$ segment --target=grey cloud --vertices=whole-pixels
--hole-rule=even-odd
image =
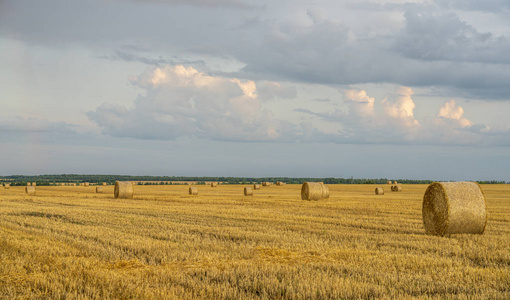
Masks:
[[[434,2],[441,6],[449,8],[453,8],[462,10],[477,11],[486,11],[500,13],[507,12],[510,8],[510,2],[507,0],[486,0],[482,1],[476,0],[435,0]]]
[[[53,47],[79,44],[96,49],[119,49],[119,45],[129,44],[136,48],[149,49],[158,53],[184,53],[234,59],[245,66],[239,73],[229,75],[260,81],[299,82],[339,85],[371,83],[390,83],[409,86],[437,86],[452,90],[457,94],[472,98],[509,100],[510,62],[510,46],[508,38],[481,32],[450,13],[437,13],[437,6],[421,4],[403,7],[408,10],[401,32],[360,36],[341,19],[319,15],[303,4],[297,4],[295,11],[284,18],[268,4],[265,10],[254,10],[204,9],[201,4],[229,4],[233,1],[205,2],[198,1],[191,5],[144,5],[130,1],[76,1],[50,0],[45,2],[20,0],[4,2],[0,20],[0,35]],[[110,58],[156,65],[171,63],[187,63],[178,59],[154,57],[124,51]],[[363,18],[366,7],[360,3],[352,12]],[[386,6],[390,13],[401,12],[402,8]],[[381,14],[389,12],[381,9]]]
[[[194,6],[217,7],[227,7],[243,9],[251,9],[256,7],[240,0],[130,0],[135,2],[150,3],[168,4],[189,5]]]
[[[107,55],[101,56],[101,58],[111,60],[122,60],[128,62],[140,62],[149,65],[154,65],[159,66],[163,65],[168,64],[176,65],[177,64],[198,66],[201,65],[205,65],[205,61],[201,60],[194,60],[194,61],[183,59],[176,58],[170,59],[159,56],[158,58],[152,58],[147,56],[139,55],[133,53],[117,50],[111,55]]]
[[[510,41],[505,37],[495,37],[490,33],[480,33],[475,28],[460,20],[459,17],[452,13],[435,13],[427,11],[417,10],[410,10],[405,13],[406,24],[402,32],[397,37],[394,47],[394,49],[408,57],[421,60],[472,62],[495,63],[510,63]]]
[[[18,116],[3,116],[0,120],[0,132],[25,133],[59,133],[70,134],[75,133],[75,126],[64,122],[52,122],[44,119],[34,118],[25,118]]]

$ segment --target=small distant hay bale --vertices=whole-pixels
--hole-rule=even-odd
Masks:
[[[89,187],[90,185],[90,183],[89,182],[85,182],[84,185],[84,187]]]
[[[195,187],[189,187],[189,195],[198,195],[198,189]]]
[[[280,181],[275,184],[278,186],[283,186],[286,184],[284,182],[280,182]]]
[[[254,190],[260,190],[260,184],[254,184],[253,187]]]
[[[399,183],[396,181],[394,181],[393,184],[397,185]]]
[[[320,182],[306,182],[302,184],[301,192],[301,196],[302,200],[318,200],[320,199],[329,198],[329,188],[324,183]]]
[[[102,183],[103,186],[107,186],[107,183],[105,182]]]
[[[375,189],[375,194],[378,195],[384,195],[384,191],[382,187],[378,187],[376,188]]]
[[[487,220],[486,205],[486,199],[483,191],[480,185],[475,182],[433,182],[428,187],[424,194],[422,210],[423,223],[427,234],[443,236],[450,234],[462,233],[471,234],[483,234],[485,229]]]
[[[244,195],[247,196],[253,196],[253,188],[251,187],[245,187],[244,190]]]
[[[217,187],[218,183],[216,182],[211,182],[210,186],[211,184],[211,187]]]
[[[115,184],[114,193],[114,197],[117,198],[132,199],[133,197],[134,191],[132,182],[126,181],[116,181]]]
[[[28,181],[26,185],[28,186],[31,186],[31,183],[29,182]]]
[[[395,185],[393,186],[392,184],[391,189],[391,191],[396,192],[400,192],[402,191],[402,187],[399,185]]]
[[[73,186],[74,186],[78,185],[75,183],[70,184]]]
[[[32,186],[35,186],[33,187],[37,186],[37,183],[36,182],[32,182]]]
[[[392,181],[386,181],[388,182],[386,183],[391,185],[392,183]]]
[[[271,182],[262,182],[262,186],[270,186],[274,183]]]
[[[34,186],[27,186],[26,188],[25,186],[25,191],[27,195],[34,195],[36,194],[36,190]]]
[[[99,186],[97,186],[96,189],[96,193],[103,193],[103,187]]]
[[[5,189],[10,189],[10,184],[6,183],[4,185]]]

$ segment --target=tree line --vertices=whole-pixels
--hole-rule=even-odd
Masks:
[[[26,185],[27,182],[35,182],[39,185],[43,186],[55,183],[79,183],[83,182],[98,183],[105,182],[112,185],[116,181],[143,181],[147,184],[178,184],[171,182],[188,181],[192,181],[198,184],[204,184],[212,181],[227,184],[244,184],[258,182],[275,182],[279,181],[291,184],[301,184],[304,182],[323,182],[327,184],[385,184],[389,181],[396,181],[403,184],[430,184],[433,180],[398,179],[378,178],[379,179],[361,178],[336,178],[332,177],[320,178],[268,177],[205,177],[183,176],[144,176],[122,175],[93,175],[71,174],[53,174],[51,175],[13,175],[0,177],[0,182],[5,183],[10,183],[14,186],[19,185]],[[477,181],[482,184],[506,184],[510,182],[491,180],[489,181]]]

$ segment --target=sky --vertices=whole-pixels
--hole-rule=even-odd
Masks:
[[[408,0],[322,0],[318,1],[190,0],[0,0],[0,175],[31,174],[98,174],[265,177],[269,176],[460,180],[510,180],[510,1],[506,0]]]

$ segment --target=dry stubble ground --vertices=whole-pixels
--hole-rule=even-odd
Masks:
[[[386,194],[382,197],[374,194],[375,185],[330,185],[331,199],[317,201],[301,201],[299,185],[261,187],[252,198],[243,196],[243,185],[210,187],[198,186],[199,196],[188,196],[188,186],[136,186],[134,200],[113,199],[113,186],[104,187],[105,194],[95,194],[95,187],[37,187],[37,196],[25,196],[23,186],[0,191],[0,298],[123,299],[173,299],[190,298],[232,299],[275,298],[293,299],[420,298],[447,298],[510,299],[510,185],[484,185],[489,217],[485,235],[425,236],[421,216],[422,197],[427,185],[403,185],[403,192],[390,192],[390,185],[384,185]]]

